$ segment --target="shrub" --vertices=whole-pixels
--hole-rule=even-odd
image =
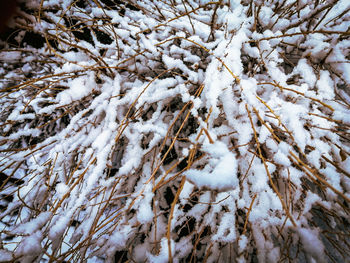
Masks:
[[[48,0],[44,1],[22,1],[17,14],[2,35],[0,58],[2,62],[0,94],[1,104],[0,148],[1,176],[1,260],[27,262],[39,261],[138,262],[221,262],[334,261],[343,262],[350,256],[349,239],[350,159],[349,128],[350,124],[349,5],[346,1],[236,1],[174,0],[170,1],[68,0]]]

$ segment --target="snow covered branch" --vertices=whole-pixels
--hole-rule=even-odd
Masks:
[[[332,1],[182,0],[163,1],[75,0],[20,1],[17,13],[0,36],[0,121],[0,224],[1,230],[0,261],[41,262],[127,262],[270,262],[289,261],[344,262],[350,255],[349,239],[350,207],[350,43],[349,39],[350,5],[347,0]]]

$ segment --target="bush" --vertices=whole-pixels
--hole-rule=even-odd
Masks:
[[[202,0],[143,1],[95,0],[21,1],[17,13],[2,36],[0,58],[2,62],[0,94],[1,104],[0,148],[1,176],[1,261],[39,262],[81,262],[173,262],[265,262],[290,261],[345,262],[350,255],[349,239],[350,159],[350,106],[349,89],[350,77],[349,4],[345,1],[210,1]]]

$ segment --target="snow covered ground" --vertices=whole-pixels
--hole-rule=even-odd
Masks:
[[[0,262],[43,262],[216,262],[346,262],[350,256],[350,132],[350,39],[350,4],[349,0],[301,1],[175,0],[168,1],[68,0],[21,0],[16,14],[0,37],[0,234]]]

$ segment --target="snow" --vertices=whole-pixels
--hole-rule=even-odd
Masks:
[[[145,191],[142,193],[144,196],[144,197],[140,203],[139,208],[138,207],[139,211],[137,218],[138,220],[141,224],[147,224],[145,223],[151,222],[154,216],[151,205],[153,198],[154,195],[152,191],[152,186],[153,185],[149,184],[145,187]]]
[[[301,242],[303,243],[304,247],[308,253],[312,258],[318,262],[326,262],[324,254],[324,246],[322,242],[320,240],[318,236],[318,230],[316,229],[298,228],[298,232],[300,236]]]
[[[219,222],[219,226],[217,232],[212,238],[212,240],[226,242],[234,242],[236,239],[236,230],[233,226],[235,225],[235,219],[232,215],[231,213],[225,213]]]
[[[68,84],[71,88],[60,93],[59,94],[57,98],[59,104],[63,105],[68,104],[76,100],[82,99],[83,97],[88,95],[92,90],[94,86],[93,84],[94,82],[94,77],[91,73],[89,79],[83,78],[84,77],[78,78],[76,78],[69,82]]]
[[[319,201],[321,201],[321,199],[318,195],[313,193],[310,191],[308,191],[307,194],[307,196],[305,200],[305,204],[303,212],[303,214],[307,214],[315,203]]]
[[[208,187],[212,189],[224,190],[225,189],[233,189],[238,186],[237,171],[237,164],[235,156],[227,149],[226,145],[218,141],[213,144],[207,144],[204,150],[212,157],[209,161],[209,163],[204,170],[199,170],[191,169],[185,172],[186,177],[198,187]]]
[[[274,160],[279,164],[286,166],[290,166],[290,162],[287,156],[280,150],[278,150],[278,151],[274,156]]]
[[[0,39],[0,101],[2,106],[0,116],[0,160],[2,184],[0,191],[0,260],[27,262],[47,260],[51,257],[61,261],[81,259],[90,262],[113,262],[116,251],[125,251],[129,260],[140,262],[169,262],[169,243],[174,262],[186,261],[193,255],[193,261],[226,262],[236,259],[240,262],[278,262],[298,247],[299,257],[312,262],[330,261],[329,255],[340,261],[334,250],[327,245],[323,233],[333,231],[334,241],[341,248],[339,230],[344,227],[339,219],[348,220],[347,211],[338,203],[349,200],[350,193],[349,166],[348,127],[350,123],[349,94],[350,73],[349,54],[350,41],[346,37],[350,15],[344,12],[350,5],[348,1],[237,1],[129,1],[109,8],[104,1],[49,0],[42,3],[40,23],[37,16],[39,5],[35,1],[23,2],[22,10],[11,22],[12,34],[9,40]],[[43,43],[43,48],[22,47],[27,30],[48,37],[52,48]],[[102,31],[112,39],[112,44],[104,43],[93,30]],[[327,184],[317,185],[314,175],[320,176]],[[322,215],[315,221],[315,208]],[[91,31],[91,39],[84,33],[86,29]]]
[[[113,255],[113,251],[114,252],[119,249],[122,249],[125,245],[128,240],[129,235],[132,233],[131,230],[131,226],[126,226],[121,229],[116,229],[109,239],[106,243],[105,246],[108,247],[107,251],[107,255]]]
[[[46,212],[42,213],[36,218],[28,222],[22,224],[17,227],[12,231],[15,233],[28,234],[28,235],[32,234],[36,232],[48,222],[52,215],[52,213],[50,212]]]
[[[6,52],[1,52],[0,55],[0,60],[3,62],[1,63],[8,62],[16,60],[20,60],[21,58],[21,52],[17,51],[8,51]]]
[[[169,256],[168,244],[168,240],[166,238],[162,238],[161,243],[161,248],[160,253],[156,256],[153,255],[149,253],[147,253],[147,259],[151,262],[164,263],[168,262]],[[171,250],[174,251],[175,249],[175,245],[173,241],[171,239]]]
[[[147,252],[149,249],[147,245],[148,244],[142,244],[137,246],[136,246],[134,250],[134,258],[136,261],[137,262],[142,262],[146,257],[147,259]]]
[[[331,100],[335,97],[334,92],[333,86],[334,84],[332,80],[328,71],[321,71],[319,80],[317,81],[318,91],[319,95],[324,99]]]
[[[11,261],[13,257],[12,253],[9,251],[4,249],[0,249],[0,260],[4,262],[9,261]]]
[[[296,73],[300,74],[309,86],[309,88],[313,88],[316,82],[316,77],[314,73],[313,74],[313,70],[310,65],[309,66],[306,59],[300,59],[296,68],[295,69],[295,73]]]
[[[240,251],[246,250],[245,249],[247,246],[248,240],[246,236],[245,235],[241,235],[239,240],[238,243]]]
[[[31,235],[23,238],[22,241],[17,248],[15,252],[15,256],[18,257],[24,256],[21,259],[22,262],[27,263],[33,262],[34,259],[41,253],[43,249],[41,245],[41,242],[43,238],[43,234],[41,231],[37,231]]]
[[[180,194],[179,198],[182,203],[185,203],[187,198],[189,198],[190,195],[194,187],[195,186],[191,183],[187,181],[186,181]]]
[[[70,213],[65,213],[65,215],[64,217],[54,216],[53,222],[54,222],[51,227],[48,234],[48,238],[55,243],[57,243],[67,229],[70,222]]]
[[[59,197],[62,198],[65,194],[69,192],[69,186],[64,183],[58,183],[56,187],[56,190]]]

